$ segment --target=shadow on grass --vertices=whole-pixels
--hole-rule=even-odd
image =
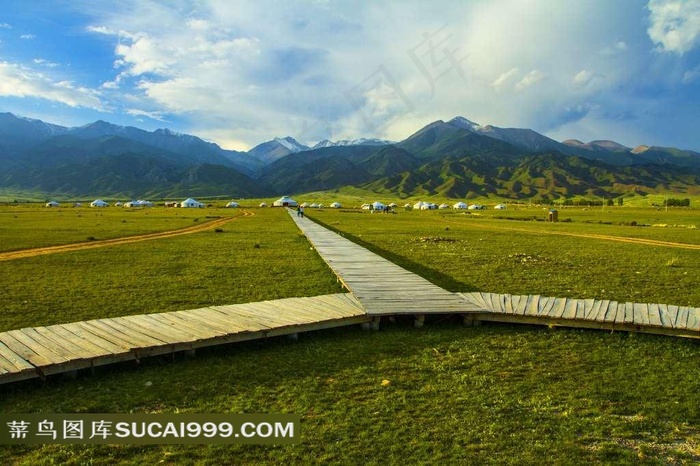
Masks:
[[[364,241],[360,238],[329,225],[315,218],[306,216],[311,220],[329,230],[334,232],[382,257],[399,266],[424,278],[434,284],[450,292],[467,292],[478,291],[475,287],[466,283],[454,279],[454,278],[439,271],[410,260],[405,257],[379,247],[374,244]]]

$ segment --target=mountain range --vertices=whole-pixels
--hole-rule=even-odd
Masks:
[[[234,197],[268,196],[323,190],[333,190],[349,186],[400,197],[437,195],[458,198],[488,196],[511,198],[556,198],[576,196],[616,197],[621,195],[666,192],[700,194],[700,153],[674,148],[650,146],[627,147],[613,141],[597,140],[586,143],[574,139],[558,142],[530,129],[483,126],[462,117],[432,122],[402,141],[396,142],[378,139],[324,140],[310,148],[288,136],[264,142],[245,152],[227,150],[194,136],[161,129],[152,132],[98,121],[84,126],[70,128],[0,112],[0,189],[30,191],[51,196],[160,197],[224,195]]]

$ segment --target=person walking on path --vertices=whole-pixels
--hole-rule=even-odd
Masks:
[[[297,217],[301,217],[302,215],[302,210],[300,206],[297,206]]]

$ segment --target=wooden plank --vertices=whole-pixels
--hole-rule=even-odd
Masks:
[[[633,303],[634,311],[634,320],[635,324],[642,325],[644,326],[649,325],[649,313],[648,306],[643,303]]]
[[[15,352],[2,341],[4,333],[0,333],[0,355],[14,367],[14,371],[34,370],[34,366],[30,363],[23,357]]]
[[[35,328],[26,328],[21,330],[36,341],[43,340],[42,344],[48,345],[52,345],[51,348],[56,352],[61,351],[59,354],[65,355],[66,358],[71,359],[88,359],[97,356],[97,354],[76,344],[70,339],[62,338],[46,327],[39,327]]]
[[[70,339],[76,344],[92,352],[97,355],[114,354],[120,354],[128,351],[125,349],[86,331],[86,330],[75,324],[65,324],[61,325],[55,325],[48,327],[53,332],[60,337]]]
[[[20,335],[16,335],[18,331],[12,331],[8,332],[5,332],[1,335],[3,343],[16,354],[29,363],[36,367],[43,366],[47,366],[66,361],[61,358],[49,358],[43,354],[43,349],[39,349],[39,353],[33,348],[39,345],[31,343],[27,344],[26,340],[29,340],[22,334]],[[15,337],[19,336],[20,340]]]
[[[657,304],[647,304],[649,320],[649,325],[654,326],[663,326],[660,318],[660,312],[659,308]]]
[[[592,300],[594,301],[592,305],[588,307],[587,307],[584,318],[587,320],[595,320],[595,317],[598,313],[603,305],[604,300]]]
[[[548,297],[544,298],[541,298],[545,300],[545,304],[541,306],[538,316],[540,317],[544,317],[548,316],[555,303],[556,299],[552,297]]]
[[[585,309],[587,304],[586,304],[589,300],[577,299],[576,302],[576,311],[575,318],[578,319],[585,319]]]
[[[566,299],[566,303],[564,312],[561,317],[565,319],[574,319],[576,315],[576,311],[577,305],[576,300],[569,298],[564,298]]]
[[[160,320],[150,315],[144,315],[130,316],[123,318],[122,322],[135,326],[145,333],[152,334],[154,337],[167,343],[191,342],[198,340],[197,336],[183,331],[170,324],[166,321]]]
[[[625,323],[629,323],[631,324],[635,323],[634,303],[626,302],[625,305],[625,315],[624,319]]]
[[[100,319],[104,324],[122,332],[123,333],[129,336],[129,338],[137,340],[142,347],[146,348],[160,346],[170,344],[167,340],[151,334],[154,333],[131,321],[118,317],[105,319]]]
[[[550,318],[554,318],[558,319],[561,318],[565,311],[566,310],[567,300],[566,298],[556,298],[555,303],[552,310],[549,315]]]
[[[186,330],[188,334],[192,335],[198,340],[199,340],[226,335],[228,333],[216,329],[210,326],[179,316],[174,313],[165,313],[159,316],[162,319],[181,329]]]
[[[675,321],[675,316],[673,319],[669,313],[668,306],[665,304],[658,304],[659,312],[659,316],[661,323],[663,327],[672,328]]]
[[[677,322],[677,327],[681,329],[687,329],[689,313],[689,308],[684,306],[680,306],[679,309],[679,314]]]
[[[700,331],[700,308],[689,308],[688,323],[687,321],[686,329],[694,331]]]
[[[620,311],[620,306],[608,306],[608,309],[604,317],[604,322],[613,323],[615,322],[618,314],[619,309]]]
[[[242,321],[237,321],[230,315],[212,308],[203,308],[187,311],[179,311],[176,313],[187,313],[188,318],[204,322],[208,324],[219,328],[226,333],[234,333],[247,331],[251,331],[250,327],[245,325]]]
[[[536,316],[539,314],[540,306],[540,295],[531,295],[528,302],[525,315]]]
[[[112,343],[130,350],[141,348],[143,344],[131,336],[118,331],[99,320],[91,320],[91,321],[76,323],[86,330],[97,335],[102,338]]]
[[[626,307],[625,303],[616,303],[615,306],[616,307],[615,324],[624,325],[625,321],[624,322],[626,311]]]
[[[680,310],[679,306],[673,305],[668,305],[669,314],[672,316],[673,322],[673,327],[675,328],[679,328],[680,322]]]

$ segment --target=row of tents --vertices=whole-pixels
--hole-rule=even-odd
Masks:
[[[466,209],[469,210],[481,210],[487,208],[480,204],[467,204],[460,201],[451,206],[445,203],[438,205],[434,203],[420,201],[412,205],[407,203],[403,207],[408,210]],[[288,196],[284,196],[273,202],[273,206],[282,207],[324,208],[325,204],[310,203],[304,203],[300,204],[295,200]],[[192,198],[189,198],[181,202],[166,202],[165,207],[198,208],[202,208],[206,205]],[[377,211],[388,211],[394,209],[399,206],[395,203],[386,204],[376,201],[370,204],[362,204],[361,208],[364,210]],[[118,201],[113,205],[117,207],[153,207],[155,203],[145,200],[137,200],[124,203]],[[90,203],[90,207],[95,207],[99,208],[108,207],[108,203],[100,199],[97,199]],[[231,201],[225,205],[228,208],[236,208],[241,205],[235,201]],[[45,204],[46,207],[58,207],[61,205],[56,201],[51,201]],[[327,207],[334,208],[340,208],[343,206],[338,202],[333,202]],[[506,204],[497,204],[494,209],[499,210],[506,209]],[[267,202],[262,202],[259,207],[267,207]],[[72,205],[78,207],[83,206],[79,202]]]

